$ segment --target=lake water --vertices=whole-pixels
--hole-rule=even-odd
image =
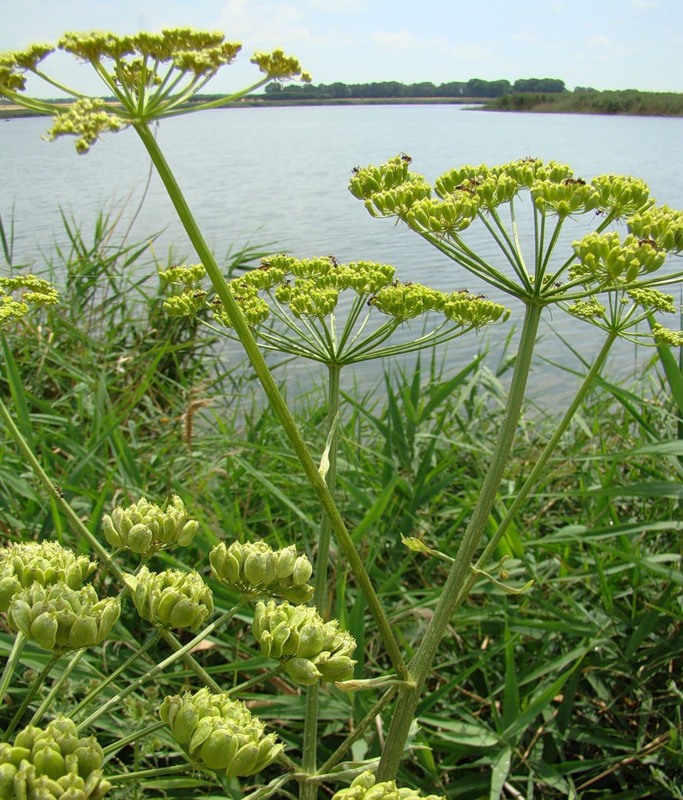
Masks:
[[[683,208],[683,161],[680,157],[683,119],[496,113],[444,105],[406,106],[367,106],[248,108],[206,112],[163,122],[158,131],[160,143],[210,244],[220,259],[229,249],[251,243],[303,257],[333,254],[341,261],[366,260],[392,263],[403,280],[416,280],[447,290],[463,288],[480,291],[478,284],[414,234],[388,220],[373,220],[346,188],[353,166],[379,163],[402,151],[413,156],[413,169],[431,180],[451,167],[469,163],[495,164],[529,155],[569,163],[585,180],[604,173],[633,175],[646,180],[658,202]],[[134,209],[141,199],[150,167],[145,151],[132,130],[106,137],[86,156],[77,156],[70,140],[49,143],[41,139],[49,121],[35,118],[0,122],[0,213],[6,222],[13,212],[16,226],[15,261],[36,263],[64,237],[60,221],[60,207],[88,230],[102,207]],[[163,231],[154,249],[163,262],[172,248],[176,259],[196,260],[161,185],[154,175],[132,233],[136,238]],[[551,324],[590,356],[599,346],[600,337],[595,330],[556,312]],[[469,337],[451,343],[445,360],[451,369],[460,366],[481,346],[481,339]],[[540,361],[534,379],[537,394],[551,394],[568,381]],[[569,363],[565,348],[546,327],[539,355]],[[634,348],[629,344],[616,351],[609,368],[616,374],[634,366]],[[590,219],[581,217],[565,237],[566,244],[590,230]],[[354,378],[366,386],[376,379],[376,366],[360,366]],[[496,257],[490,243],[473,231],[475,246]],[[506,325],[493,334],[493,346],[510,331]],[[486,295],[501,300],[488,289]]]

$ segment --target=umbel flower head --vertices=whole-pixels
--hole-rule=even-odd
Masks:
[[[307,555],[298,555],[294,545],[274,551],[268,544],[262,541],[242,543],[236,541],[227,546],[222,542],[212,549],[209,556],[213,574],[219,582],[243,594],[281,596],[293,603],[305,603],[312,598],[314,588],[307,583],[312,573],[312,567]]]
[[[58,41],[57,48],[93,66],[106,88],[104,94],[115,99],[111,102],[85,96],[75,88],[62,86],[75,100],[70,107],[52,102],[24,97],[27,72],[53,84],[42,63],[55,49],[49,45],[35,45],[24,51],[0,54],[0,96],[43,113],[55,113],[55,122],[49,134],[51,139],[64,135],[75,135],[77,151],[85,154],[102,133],[121,130],[131,124],[147,123],[155,119],[223,105],[273,80],[299,79],[304,82],[310,81],[310,76],[302,70],[298,60],[279,51],[255,54],[252,60],[266,76],[247,89],[215,100],[190,102],[222,68],[233,63],[241,48],[240,43],[226,42],[223,33],[179,28],[163,30],[159,33],[144,32],[127,36],[118,36],[107,32],[67,33]]]
[[[0,277],[0,331],[13,322],[26,316],[33,309],[55,304],[60,300],[57,290],[45,279],[29,274],[29,275],[6,277]],[[16,298],[12,293],[17,294]]]
[[[356,662],[351,657],[356,647],[355,639],[347,632],[340,630],[337,620],[325,622],[313,607],[293,606],[286,602],[278,604],[271,600],[267,602],[259,601],[256,606],[252,631],[265,656],[281,661],[287,673],[299,685],[311,685],[320,680],[330,682],[343,681],[351,676]]]
[[[4,800],[12,798],[19,800],[97,800],[105,796],[112,785],[102,777],[103,751],[94,736],[79,738],[76,725],[71,719],[60,716],[43,728],[30,725],[17,734],[13,744],[5,743],[0,744],[0,798]]]
[[[445,800],[444,796],[431,795],[423,795],[418,791],[407,788],[398,788],[394,780],[377,783],[374,775],[371,771],[366,771],[354,779],[350,787],[337,791],[333,796],[332,800]]]
[[[230,281],[228,287],[235,301],[265,348],[308,358],[322,363],[343,365],[421,349],[448,341],[483,325],[507,319],[510,310],[483,297],[461,292],[450,294],[413,282],[402,283],[394,278],[395,270],[391,265],[362,261],[341,264],[332,256],[304,259],[278,254],[262,260],[261,265]],[[165,299],[164,308],[173,316],[197,315],[204,309],[209,309],[220,328],[232,328],[230,316],[219,297],[210,295],[199,287],[200,274],[190,265],[186,268],[174,267],[161,273],[163,279],[180,287],[180,293]],[[401,343],[388,341],[398,326],[430,312],[432,329],[414,339],[405,338]],[[344,313],[335,316],[341,294],[348,291]]]
[[[128,507],[117,506],[110,515],[104,514],[102,521],[103,533],[108,543],[116,548],[124,548],[148,558],[158,551],[175,545],[184,546],[190,545],[200,526],[197,521],[189,517],[183,502],[178,496],[174,495],[163,509],[143,498]]]
[[[164,628],[198,628],[213,613],[214,607],[211,591],[197,571],[187,572],[171,569],[156,574],[143,565],[136,575],[126,575],[126,583],[130,590],[133,602],[139,615],[156,626]]]
[[[211,770],[222,772],[228,777],[245,777],[258,773],[271,763],[283,749],[283,745],[276,742],[275,734],[264,735],[265,725],[247,709],[242,702],[231,699],[227,693],[213,694],[206,687],[193,694],[189,693],[166,697],[159,710],[162,720],[168,724],[174,738],[186,751],[194,763]]]
[[[62,582],[75,591],[80,589],[88,577],[96,568],[98,564],[84,555],[79,556],[55,542],[30,542],[14,543],[0,549],[0,611],[7,611],[11,598],[22,588],[26,588],[35,583],[45,586]]]
[[[46,586],[34,583],[15,594],[10,603],[8,613],[8,622],[13,629],[19,631],[45,649],[57,652],[63,652],[98,645],[106,639],[120,615],[120,603],[118,598],[100,599],[93,587],[89,585],[75,591],[64,583],[56,583]]]

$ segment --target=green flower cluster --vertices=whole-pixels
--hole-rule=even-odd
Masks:
[[[15,594],[10,602],[7,618],[11,628],[19,631],[45,649],[59,653],[100,644],[106,639],[120,615],[120,603],[118,598],[100,599],[94,588],[88,585],[76,590],[71,588],[65,583],[58,582],[47,586],[35,583]]]
[[[173,284],[181,284],[187,286],[193,286],[204,278],[206,274],[205,267],[201,264],[193,264],[191,265],[175,265],[171,266],[166,270],[159,270],[159,277],[166,282]]]
[[[340,630],[338,622],[334,620],[325,623],[314,607],[293,606],[286,602],[278,604],[271,600],[266,603],[259,601],[256,606],[252,631],[264,656],[280,660],[291,679],[301,685],[311,685],[320,680],[331,682],[347,680],[352,674],[356,662],[350,658],[356,647],[356,642],[348,632]]]
[[[263,260],[260,266],[231,281],[228,286],[251,325],[261,324],[269,318],[271,311],[267,302],[258,294],[265,291],[269,299],[281,307],[287,307],[294,317],[323,319],[333,313],[342,291],[351,290],[359,297],[366,298],[369,306],[402,322],[430,311],[440,312],[450,321],[465,327],[479,327],[485,324],[507,319],[509,310],[482,297],[463,292],[447,294],[417,283],[401,283],[394,278],[395,268],[390,265],[362,261],[340,264],[332,256],[307,259],[298,259],[284,255],[276,255]],[[198,291],[195,277],[187,273],[173,272],[174,283],[184,285],[183,293],[167,299],[165,306],[172,313],[198,314],[198,307],[204,304],[204,294]],[[229,328],[230,323],[220,301],[214,298],[209,304],[217,321]]]
[[[102,768],[104,757],[102,749],[93,736],[79,738],[76,725],[72,720],[59,716],[43,729],[30,725],[17,734],[13,744],[5,743],[0,744],[0,800],[98,800],[106,795],[111,785],[103,776]]]
[[[578,300],[571,304],[567,309],[568,313],[576,317],[587,321],[602,320],[606,318],[607,310],[605,306],[598,301],[596,297],[591,297],[585,300]]]
[[[0,330],[13,322],[26,316],[31,309],[56,304],[59,300],[59,295],[56,289],[45,279],[29,274],[29,275],[6,277],[0,277]],[[19,300],[12,296],[12,292],[19,292]]]
[[[350,787],[338,791],[333,795],[332,800],[445,800],[444,797],[431,794],[426,796],[415,790],[407,788],[398,788],[394,780],[377,783],[375,776],[372,772],[366,771],[354,779]]]
[[[264,735],[264,724],[246,708],[243,703],[231,699],[227,693],[214,694],[205,688],[193,694],[166,696],[159,710],[162,720],[169,725],[174,738],[187,752],[194,763],[210,770],[222,772],[228,777],[245,777],[258,773],[271,763],[283,749],[283,745],[276,742],[275,734]]]
[[[270,78],[277,80],[285,80],[296,78],[306,83],[311,83],[311,77],[309,73],[301,70],[299,62],[296,58],[286,56],[281,49],[277,49],[269,53],[257,53],[250,59],[252,63],[258,66],[260,70]]]
[[[298,555],[294,545],[273,551],[269,545],[262,541],[242,543],[236,541],[227,546],[223,542],[212,549],[209,556],[212,572],[218,581],[234,590],[247,595],[263,595],[280,596],[295,604],[309,602],[315,589],[307,583],[312,573],[312,567],[307,555]]]
[[[52,127],[48,132],[47,137],[51,142],[63,135],[70,135],[78,137],[75,144],[76,149],[79,154],[86,154],[103,133],[118,132],[127,126],[126,121],[116,114],[111,112],[104,101],[100,99],[83,98],[74,102],[64,111],[55,116]]]
[[[680,348],[683,347],[683,332],[670,330],[658,323],[655,323],[652,328],[652,334],[655,342],[676,348]]]
[[[106,541],[115,548],[124,548],[148,558],[158,551],[174,546],[189,546],[199,529],[199,523],[189,517],[181,497],[174,495],[163,509],[143,498],[128,507],[117,506],[110,514],[103,515],[102,526]]]
[[[657,271],[665,262],[666,253],[659,249],[651,240],[640,240],[630,234],[622,240],[617,232],[602,233],[591,233],[572,245],[579,262],[570,268],[570,277],[574,280],[580,280],[587,286],[596,285],[600,288],[615,288],[633,283],[643,276]]]
[[[594,178],[591,183],[595,191],[597,202],[597,209],[603,213],[610,214],[612,218],[617,219],[639,213],[645,213],[654,203],[654,199],[650,197],[649,188],[645,182],[639,179],[627,176],[604,175]]]
[[[161,628],[186,628],[197,629],[213,613],[214,607],[212,593],[197,571],[187,572],[171,569],[156,574],[144,566],[134,575],[130,574],[126,575],[126,584],[130,590],[133,602],[139,615],[144,619]]]
[[[36,542],[14,543],[0,549],[0,611],[7,611],[11,600],[18,591],[35,583],[45,587],[57,583],[63,583],[72,590],[78,590],[97,567],[97,563],[90,561],[89,557],[84,555],[79,556],[55,542]]]
[[[635,303],[651,311],[655,311],[665,313],[675,313],[676,309],[673,296],[664,293],[656,289],[648,288],[636,288],[625,292]]]
[[[683,249],[683,211],[671,209],[667,206],[660,206],[639,212],[630,217],[627,222],[630,233],[641,240],[649,241],[662,250],[673,253],[681,253]]]
[[[398,217],[419,233],[426,234],[438,233],[454,235],[467,229],[481,213],[493,213],[497,207],[511,202],[520,192],[528,190],[537,209],[562,218],[595,210],[603,211],[616,218],[644,210],[652,204],[647,187],[642,181],[614,176],[600,176],[589,184],[574,175],[569,166],[553,162],[545,163],[538,159],[524,159],[493,167],[468,165],[450,170],[435,180],[434,194],[424,178],[407,171],[410,161],[404,156],[396,156],[382,165],[355,169],[349,184],[350,193],[363,201],[370,214],[377,217]]]
[[[91,64],[116,102],[111,103],[85,96],[79,91],[62,86],[74,99],[69,107],[21,95],[26,90],[26,73],[34,74],[51,84],[53,80],[39,68],[40,62],[56,50],[51,45],[35,45],[24,51],[0,54],[0,96],[44,113],[55,113],[55,121],[48,137],[52,139],[64,135],[75,135],[77,152],[86,153],[103,132],[117,131],[133,123],[146,122],[172,114],[187,113],[186,104],[224,67],[233,63],[241,48],[240,43],[226,42],[223,33],[199,31],[188,28],[179,28],[119,37],[109,32],[67,33],[57,42],[57,48]],[[252,60],[266,75],[268,79],[284,80],[297,78],[307,83],[311,76],[302,71],[298,61],[277,50],[271,53],[256,53]],[[193,109],[220,106],[220,101],[196,102]]]

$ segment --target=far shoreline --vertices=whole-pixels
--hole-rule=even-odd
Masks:
[[[360,106],[413,105],[450,105],[469,106],[472,110],[510,112],[540,114],[549,113],[612,116],[681,117],[683,113],[643,113],[622,111],[616,112],[605,112],[583,108],[557,108],[550,104],[517,108],[496,108],[488,98],[460,97],[385,97],[363,98],[319,98],[275,99],[258,96],[251,96],[220,106],[215,110],[242,108],[275,107]],[[8,121],[14,119],[50,116],[13,104],[0,104],[0,120]]]

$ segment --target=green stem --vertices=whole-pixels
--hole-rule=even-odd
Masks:
[[[102,682],[97,684],[79,703],[74,709],[72,709],[68,716],[73,717],[83,708],[86,706],[104,690],[108,686],[114,682],[132,664],[156,643],[162,635],[157,631],[148,641],[137,650]]]
[[[238,685],[233,687],[227,691],[228,696],[237,695],[254,685],[257,685],[272,677],[279,675],[284,671],[284,666],[280,663],[278,666],[269,670],[264,673],[260,673],[252,678]]]
[[[52,653],[46,665],[30,686],[20,706],[4,734],[5,738],[9,738],[22,718],[26,710],[36,694],[42,686],[54,666],[61,656],[61,654]]]
[[[151,778],[180,773],[188,771],[189,763],[184,763],[172,766],[138,771],[135,772],[123,773],[116,775],[108,776],[107,780],[113,784],[120,784],[132,780],[137,781]]]
[[[328,453],[328,469],[325,477],[330,493],[334,496],[336,488],[338,429],[337,419],[340,401],[340,379],[341,367],[328,363],[328,421],[325,446]],[[318,683],[307,687],[303,739],[302,770],[310,775],[315,772],[317,763],[318,721],[319,695],[320,687]],[[331,537],[331,524],[327,514],[323,513],[314,568],[315,577],[314,586],[314,603],[321,617],[327,618],[327,589],[329,552]],[[301,781],[300,800],[315,800],[319,791],[317,785]]]
[[[379,780],[393,779],[397,772],[424,683],[430,672],[436,652],[450,622],[463,586],[469,577],[472,560],[485,532],[486,525],[505,471],[520,416],[542,309],[539,305],[527,303],[526,310],[506,411],[495,448],[478,500],[449,574],[423,639],[410,665],[415,687],[400,690],[377,775]]]
[[[242,312],[229,289],[228,285],[195,220],[176,180],[157,142],[148,127],[142,123],[134,126],[154,164],[184,227],[206,271],[240,341],[309,481],[330,521],[331,526],[345,555],[377,625],[388,655],[399,677],[408,679],[408,672],[395,636],[361,559],[325,481],[319,473],[316,465],[279,390]]]
[[[162,672],[169,666],[187,654],[227,619],[233,615],[235,610],[231,609],[205,628],[195,637],[178,650],[156,665],[103,704],[77,726],[79,731],[89,726],[112,707],[120,702],[146,682],[152,679]]]
[[[85,654],[87,648],[83,648],[75,653],[64,670],[60,674],[58,678],[51,687],[49,692],[30,720],[30,725],[38,725],[44,714],[59,691],[65,680],[68,678]]]
[[[345,754],[356,741],[360,739],[367,729],[394,697],[397,691],[395,687],[391,687],[380,698],[360,722],[355,726],[353,730],[331,755],[318,771],[321,774],[327,773],[342,760]]]
[[[160,720],[140,730],[134,732],[120,739],[103,749],[103,753],[105,757],[109,755],[117,752],[125,746],[133,742],[138,741],[162,728],[166,727],[166,723]]]
[[[5,665],[0,683],[0,703],[4,704],[4,699],[14,674],[17,665],[21,657],[27,638],[22,632],[17,632],[9,657]]]
[[[182,654],[182,657],[184,662],[197,676],[203,683],[217,693],[223,692],[222,687],[215,680],[194,658],[189,651]],[[183,649],[182,644],[170,630],[163,630],[161,634],[165,641],[176,653]],[[230,619],[242,605],[241,602],[229,612],[223,615],[220,619],[221,624]]]
[[[536,484],[541,473],[547,464],[561,438],[568,428],[573,418],[599,374],[613,345],[619,336],[619,332],[611,331],[573,400],[556,429],[516,496],[475,565],[479,569],[483,569],[493,556],[498,545],[516,514]],[[464,601],[477,579],[476,575],[472,574],[462,588],[457,600],[456,608]]]

